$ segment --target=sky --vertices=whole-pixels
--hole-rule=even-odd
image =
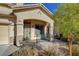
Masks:
[[[44,6],[48,8],[51,12],[55,13],[57,11],[60,4],[58,3],[42,3]],[[36,4],[34,3],[24,3],[27,4]]]
[[[58,3],[43,3],[44,6],[48,8],[51,12],[55,13],[57,11],[60,4]]]

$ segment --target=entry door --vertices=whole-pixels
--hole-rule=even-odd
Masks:
[[[9,43],[9,35],[8,37],[9,34],[8,29],[8,25],[0,25],[0,45],[7,44]]]
[[[35,31],[36,39],[42,39],[44,36],[44,26],[42,25],[35,25]]]
[[[24,24],[24,39],[26,40],[31,38],[31,24]]]

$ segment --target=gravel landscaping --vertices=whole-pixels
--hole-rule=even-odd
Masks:
[[[36,43],[32,42],[22,42],[24,43],[23,46],[19,47],[19,50],[18,50],[13,53],[9,55],[11,56],[67,56],[68,54],[68,50],[66,45],[67,44],[60,41],[49,42],[47,41],[42,40]],[[59,42],[60,42],[60,43],[59,44]]]

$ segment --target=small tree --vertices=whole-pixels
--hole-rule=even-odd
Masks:
[[[79,41],[79,4],[75,3],[77,4],[60,4],[60,6],[58,10],[54,16],[55,16],[55,24],[60,33],[62,33],[65,38],[68,34],[69,33],[74,33],[74,34],[77,40],[78,39]]]

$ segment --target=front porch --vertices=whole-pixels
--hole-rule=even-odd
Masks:
[[[24,20],[23,34],[24,40],[29,40],[36,41],[41,39],[46,40],[50,40],[47,38],[51,38],[48,36],[50,35],[49,31],[50,27],[49,29],[49,23],[43,21],[37,20]]]
[[[21,46],[23,44],[21,44],[23,41],[24,40],[36,41],[41,39],[46,40],[53,41],[53,35],[54,25],[54,21],[52,17],[50,16],[52,16],[49,11],[48,12],[46,8],[45,10],[42,6],[37,6],[40,8],[38,8],[33,7],[36,9],[32,9],[32,6],[29,11],[29,8],[27,8],[28,10],[25,9],[25,10],[18,12],[15,13],[15,14],[17,17],[16,21],[15,36],[15,41],[17,42],[15,42],[17,46]]]
[[[34,41],[35,42],[41,40],[53,41],[53,24],[48,22],[36,19],[24,19],[23,22],[23,24],[17,24],[16,27],[17,25],[16,31],[17,29],[16,34],[16,44],[17,46],[21,46],[23,41],[26,40]]]

